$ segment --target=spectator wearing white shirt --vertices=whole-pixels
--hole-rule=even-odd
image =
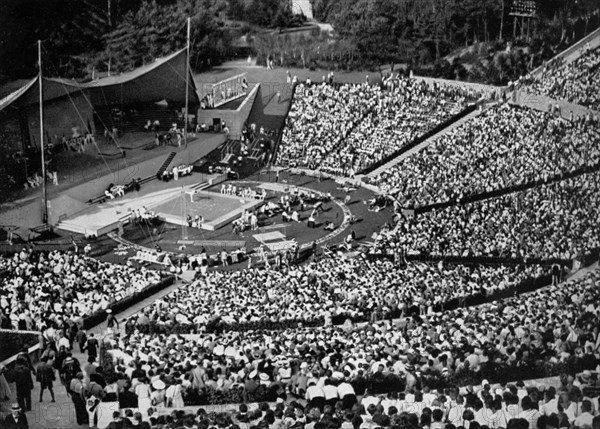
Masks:
[[[338,396],[342,401],[345,408],[349,408],[357,402],[356,394],[354,388],[351,384],[344,380],[337,386]],[[350,374],[344,373],[345,377],[348,378]]]
[[[539,418],[540,418],[541,414],[538,410],[533,407],[533,403],[531,397],[525,396],[521,401],[521,411],[517,414],[517,418],[521,418],[527,420],[530,428],[537,428]]]
[[[306,392],[305,398],[308,402],[308,407],[316,407],[322,410],[325,404],[325,395],[322,388],[318,387],[315,382],[312,380],[310,380]]]
[[[376,406],[380,404],[381,400],[378,396],[373,395],[367,390],[363,396],[361,400],[360,405],[364,407],[366,411],[368,409],[370,405],[374,405]]]
[[[572,428],[582,428],[580,429],[588,428],[592,428],[593,426],[594,415],[592,413],[592,403],[588,400],[584,400],[581,405],[581,413],[572,423]]]
[[[60,338],[58,342],[58,348],[63,347],[66,349],[64,350],[70,351],[71,349],[71,344],[68,338],[61,333],[60,334]]]
[[[556,390],[552,385],[544,392],[544,404],[542,405],[540,410],[543,415],[548,416],[552,414],[559,414],[558,405],[558,400],[555,396],[556,394]]]
[[[325,403],[328,405],[334,406],[338,399],[338,392],[337,387],[333,385],[333,383],[330,379],[326,379],[322,390],[324,394],[325,399]]]

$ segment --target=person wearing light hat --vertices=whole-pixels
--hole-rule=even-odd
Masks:
[[[260,384],[267,386],[270,385],[270,380],[268,374],[264,373],[260,373],[259,376]]]
[[[106,322],[107,326],[107,330],[112,333],[114,329],[119,330],[119,323],[115,316],[114,315],[112,309],[108,308],[107,310],[106,308],[107,317]]]
[[[11,413],[6,416],[3,421],[2,427],[6,429],[28,429],[29,427],[27,419],[25,413],[23,413],[21,408],[18,403],[13,403],[11,407]]]
[[[288,384],[290,382],[292,375],[292,371],[291,366],[289,360],[285,360],[282,364],[282,366],[278,370],[279,377],[281,382]]]

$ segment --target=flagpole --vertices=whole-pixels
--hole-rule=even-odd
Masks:
[[[189,88],[189,76],[190,72],[189,68],[190,54],[190,24],[191,20],[189,16],[187,19],[187,27],[186,60],[186,77],[185,100],[185,107],[184,130],[184,141],[186,148],[188,141],[188,122]]]
[[[43,84],[42,71],[41,48],[41,40],[38,40],[38,57],[39,73],[38,77],[39,83],[39,112],[40,134],[40,138],[42,173],[42,182],[43,186],[42,190],[43,194],[43,205],[42,214],[43,218],[42,221],[45,226],[48,222],[47,199],[46,174],[44,140],[43,111]]]

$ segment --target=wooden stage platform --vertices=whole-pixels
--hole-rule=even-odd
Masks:
[[[209,176],[193,174],[176,181],[172,181],[167,183],[156,181],[144,186],[140,192],[131,192],[122,197],[113,199],[100,204],[90,205],[63,220],[57,225],[58,229],[90,236],[100,236],[116,230],[122,225],[130,221],[131,211],[136,210],[154,212],[168,222],[181,224],[181,210],[179,216],[166,209],[181,198],[182,193],[188,194],[188,200],[190,194],[199,195],[204,195],[207,199],[213,195],[220,197],[222,195],[202,190],[226,180],[226,175],[213,175]],[[224,225],[240,214],[236,210],[244,204],[237,203],[232,209],[230,214],[225,213],[211,219],[207,229]],[[255,205],[245,204],[249,207]]]

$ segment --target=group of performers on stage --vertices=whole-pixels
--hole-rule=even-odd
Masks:
[[[110,199],[112,200],[113,199],[117,197],[121,197],[124,196],[125,192],[125,187],[122,185],[118,185],[110,184],[108,188],[105,190],[104,195]]]
[[[266,199],[267,193],[265,189],[260,190],[254,189],[250,187],[239,187],[230,183],[228,184],[223,183],[221,186],[220,193],[226,195],[238,196],[247,199],[257,199],[263,201]]]
[[[104,196],[111,200],[117,197],[123,197],[127,191],[139,191],[141,188],[140,179],[133,178],[132,181],[125,185],[115,184],[111,183],[104,192]]]
[[[134,223],[134,224],[147,223],[154,225],[161,222],[158,214],[150,210],[148,210],[144,205],[141,209],[133,209],[129,208],[129,213],[130,221]]]
[[[191,175],[193,171],[193,166],[186,164],[180,164],[182,165],[175,166],[171,169],[167,169],[160,174],[157,173],[157,179],[167,182],[172,179],[176,181],[181,177]]]
[[[272,201],[268,201],[259,208],[259,213],[270,218],[281,213],[283,222],[303,222],[299,214],[307,210],[311,210],[310,216],[307,219],[307,227],[312,228],[317,226],[316,219],[319,213],[325,212],[323,206],[325,202],[331,201],[332,197],[331,194],[322,195],[312,192],[306,192],[295,188],[289,193],[281,195],[279,202]],[[248,229],[254,230],[258,228],[258,217],[256,213],[249,213],[244,211],[240,218],[232,222],[234,233],[239,234]],[[251,188],[238,188],[231,184],[222,184],[220,193],[236,195],[241,194],[242,196],[259,193]],[[330,221],[325,224],[325,230],[334,230],[334,224]],[[259,198],[264,201],[266,198],[266,192],[263,188]]]
[[[249,229],[254,230],[258,230],[258,215],[254,212],[249,212],[244,210],[239,218],[232,222],[233,232],[236,234],[240,234],[244,231]]]
[[[201,228],[202,224],[204,221],[203,217],[199,215],[197,215],[193,217],[192,216],[188,214],[186,218],[186,222],[188,226],[188,227],[195,228]]]

